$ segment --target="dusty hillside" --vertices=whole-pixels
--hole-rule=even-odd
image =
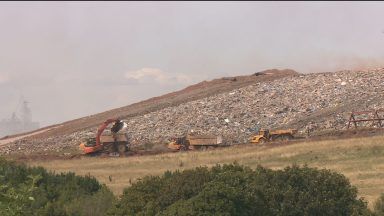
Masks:
[[[349,114],[353,110],[360,110],[384,108],[384,69],[368,71],[343,71],[332,73],[324,73],[285,77],[280,79],[266,82],[257,83],[225,93],[216,95],[167,108],[141,116],[126,119],[130,126],[129,131],[135,143],[159,141],[164,143],[169,137],[181,135],[190,129],[200,133],[217,134],[223,135],[226,140],[235,143],[245,143],[256,128],[284,128],[293,127],[303,131],[310,123],[317,131],[330,129],[335,130],[345,129]]]
[[[260,72],[247,76],[227,77],[210,81],[205,81],[188,87],[182,90],[164,95],[159,97],[155,97],[144,101],[127,106],[111,110],[60,124],[43,128],[33,132],[34,135],[26,137],[15,142],[7,144],[7,138],[11,140],[18,135],[7,137],[4,139],[0,140],[0,154],[16,152],[34,152],[56,150],[76,145],[78,144],[79,134],[85,130],[94,132],[95,128],[102,122],[109,118],[129,118],[139,116],[169,107],[176,106],[180,104],[199,99],[226,92],[256,83],[263,82],[267,82],[289,76],[295,76],[299,74],[292,70],[277,70],[273,69]],[[22,135],[29,135],[27,133]]]
[[[27,152],[34,151],[55,150],[78,145],[79,138],[86,136],[94,136],[95,126],[107,118],[115,116],[123,117],[129,124],[128,132],[134,145],[141,145],[151,143],[163,144],[168,141],[170,137],[181,136],[191,129],[200,133],[222,135],[227,142],[235,143],[246,143],[256,128],[284,128],[293,127],[303,131],[309,124],[318,131],[330,129],[335,130],[345,129],[348,117],[350,111],[371,109],[384,108],[384,68],[364,71],[342,71],[330,73],[321,73],[302,75],[289,71],[282,72],[272,71],[263,75],[220,79],[201,83],[178,92],[151,99],[137,104],[66,123],[53,130],[7,145],[0,149],[3,153],[12,152],[18,148]]]

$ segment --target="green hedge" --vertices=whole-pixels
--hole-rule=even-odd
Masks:
[[[109,215],[285,215],[366,215],[370,214],[364,201],[357,198],[357,189],[350,184],[347,178],[340,174],[325,169],[321,170],[315,168],[292,166],[281,170],[275,171],[258,166],[255,170],[236,164],[218,165],[210,169],[206,167],[201,167],[191,170],[168,172],[161,177],[155,176],[146,177],[124,190],[123,196],[115,206],[109,211]]]
[[[384,194],[375,204],[375,212],[371,213],[367,208],[366,201],[357,198],[357,189],[351,185],[345,176],[329,170],[295,166],[288,167],[282,170],[271,170],[259,166],[254,170],[237,164],[217,165],[211,168],[201,167],[189,170],[170,172],[166,172],[161,176],[147,176],[125,189],[121,199],[117,200],[109,190],[94,178],[89,176],[81,177],[72,173],[60,174],[51,173],[40,167],[33,168],[0,159],[0,215],[109,215],[254,215],[271,215],[275,216],[314,215],[383,215]]]

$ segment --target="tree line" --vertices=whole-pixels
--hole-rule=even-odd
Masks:
[[[55,215],[59,216],[72,215],[178,215],[266,215],[276,216],[283,215],[366,215],[379,216],[384,215],[384,194],[377,200],[373,212],[367,208],[367,202],[357,196],[357,190],[344,175],[325,169],[312,168],[305,166],[289,166],[281,170],[273,170],[258,166],[255,170],[235,163],[231,164],[217,165],[213,167],[198,167],[190,170],[167,172],[160,176],[147,176],[140,179],[125,189],[121,197],[115,197],[109,189],[91,176],[77,176],[73,173],[63,173],[57,174],[40,167],[29,167],[25,165],[0,159],[0,215]]]

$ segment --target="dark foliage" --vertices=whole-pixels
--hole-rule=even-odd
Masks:
[[[125,190],[121,199],[109,213],[113,215],[349,215],[369,215],[365,201],[357,198],[357,191],[343,175],[327,170],[321,170],[313,168],[296,166],[288,167],[283,170],[275,171],[259,167],[255,170],[236,164],[218,165],[210,169],[202,167],[191,170],[168,172],[160,177],[146,177]]]
[[[83,177],[77,176],[73,173],[61,174],[57,174],[51,173],[40,167],[33,168],[0,159],[0,211],[1,215],[98,215],[89,213],[94,209],[88,209],[92,203],[96,204],[99,203],[97,207],[103,206],[104,209],[100,209],[98,214],[106,211],[111,205],[114,200],[113,194],[98,182],[95,178],[88,176]],[[100,203],[103,199],[103,204]]]
[[[147,176],[125,189],[121,199],[117,202],[111,192],[94,178],[89,176],[81,177],[72,173],[62,174],[51,173],[42,168],[33,168],[6,161],[0,159],[0,215],[107,215],[245,215],[289,215],[371,215],[365,202],[357,197],[357,191],[344,176],[329,170],[294,166],[275,171],[258,166],[255,170],[237,164],[217,165],[211,168],[201,167],[190,170],[167,172],[160,176]],[[383,215],[383,196],[376,202],[374,215]]]
[[[384,216],[384,192],[376,201],[374,204],[374,210],[375,216]]]

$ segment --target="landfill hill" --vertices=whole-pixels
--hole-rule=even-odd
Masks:
[[[77,145],[80,137],[77,135],[85,130],[95,132],[98,125],[110,118],[129,118],[142,115],[191,101],[196,100],[236,89],[259,82],[265,82],[274,80],[289,76],[299,75],[296,71],[288,69],[282,70],[272,69],[254,73],[251,75],[231,77],[225,77],[208,81],[204,81],[175,92],[169,93],[158,97],[154,97],[137,103],[96,114],[73,120],[59,124],[49,126],[33,131],[25,133],[7,136],[0,139],[0,155],[5,154],[19,152],[34,152],[56,150],[72,146]]]
[[[309,127],[316,131],[342,130],[346,128],[349,115],[351,111],[384,108],[384,67],[379,69],[352,71],[348,70],[324,73],[300,74],[292,70],[268,70],[247,76],[229,77],[202,82],[179,91],[175,92],[127,106],[53,126],[40,133],[0,146],[0,154],[11,154],[15,152],[23,152],[27,153],[51,151],[59,151],[78,146],[80,138],[94,135],[99,124],[108,118],[117,117],[122,119],[128,123],[128,132],[131,138],[131,142],[134,146],[145,145],[163,145],[172,137],[183,136],[189,129],[202,134],[215,134],[223,136],[224,140],[233,144],[239,144],[248,142],[250,136],[259,128],[295,128],[302,132]]]

